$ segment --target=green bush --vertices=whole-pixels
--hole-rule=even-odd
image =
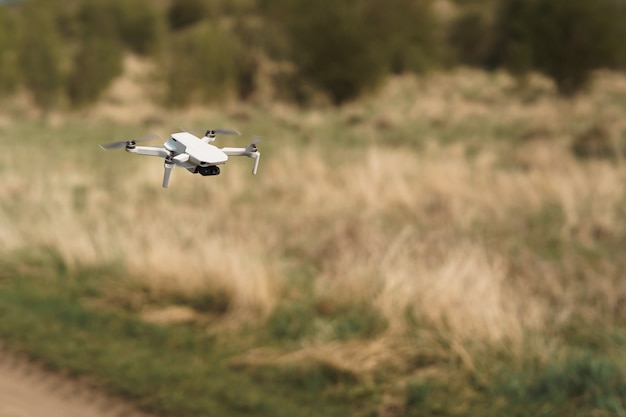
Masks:
[[[13,16],[4,8],[0,8],[0,92],[9,93],[14,91],[19,82],[19,72],[17,58],[18,53],[16,32],[17,28],[17,24]]]
[[[77,50],[73,58],[72,65],[67,82],[67,94],[73,106],[79,106],[95,102],[112,81],[123,72],[122,51],[119,15],[116,10],[115,3],[101,1],[85,2],[78,13],[79,27],[79,36]]]
[[[80,106],[95,102],[109,85],[122,71],[122,54],[118,44],[111,39],[89,36],[82,40],[79,51],[74,57],[72,71],[67,82],[67,91],[69,99],[74,106]]]
[[[380,49],[376,34],[368,21],[367,11],[360,0],[350,0],[338,2],[333,0],[321,0],[314,2],[286,1],[290,11],[283,23],[291,45],[290,56],[297,67],[304,82],[309,82],[329,95],[333,101],[337,104],[356,97],[365,89],[380,82],[387,69],[387,63]]]
[[[234,36],[218,27],[206,24],[201,24],[181,32],[173,39],[169,48],[169,53],[165,64],[167,91],[167,105],[180,106],[196,102],[209,102],[223,97],[227,94],[236,91],[239,78],[239,66],[240,46]]]
[[[420,0],[396,0],[392,2],[384,0],[371,0],[367,2],[368,10],[368,31],[372,31],[375,35],[373,42],[377,49],[378,59],[384,59],[389,69],[394,73],[411,72],[421,73],[438,66],[446,59],[447,52],[440,23],[433,12],[430,1]]]
[[[134,52],[143,55],[147,55],[159,50],[164,35],[165,27],[163,18],[158,9],[154,6],[152,1],[146,0],[135,0],[131,1],[121,0],[112,3],[118,18],[119,35],[125,46]]]
[[[626,7],[622,0],[599,0],[592,2],[585,0],[504,0],[498,18],[492,55],[492,63],[496,66],[502,66],[518,74],[523,74],[532,69],[540,71],[553,79],[562,95],[571,95],[580,91],[588,84],[592,71],[601,68],[617,68],[624,65],[624,37],[626,33]]]
[[[174,0],[170,6],[167,13],[167,18],[170,28],[174,30],[179,30],[194,24],[200,21],[206,17],[208,12],[208,8],[206,4],[203,0]]]
[[[55,25],[54,16],[50,11],[50,6],[43,2],[29,1],[23,5],[20,22],[21,29],[18,41],[18,63],[23,83],[32,94],[35,103],[43,109],[48,110],[57,105],[63,83],[63,78],[61,68],[61,41]]]
[[[482,67],[487,65],[493,34],[492,22],[489,15],[482,9],[473,8],[462,13],[455,19],[451,25],[448,36],[448,41],[453,52],[455,61],[458,63],[475,67]]]
[[[163,23],[157,9],[148,0],[136,0],[132,2],[121,0],[83,2],[76,16],[77,25],[76,48],[67,84],[68,97],[73,105],[79,106],[95,102],[114,79],[123,72],[123,52],[127,49],[139,54],[149,54],[159,50],[163,34]]]
[[[79,28],[79,36],[85,37],[91,35],[117,41],[121,46],[139,54],[148,54],[159,48],[164,29],[163,20],[157,9],[147,0],[135,0],[131,2],[123,0],[96,0],[88,2],[84,2],[79,11],[77,17]]]
[[[282,35],[269,38],[275,42],[268,47],[271,51],[279,54],[278,59],[290,61],[297,67],[294,90],[305,91],[308,84],[328,95],[336,105],[352,99],[377,86],[390,71],[398,73],[408,71],[421,72],[438,65],[445,53],[444,44],[440,35],[439,24],[430,7],[431,2],[426,0],[398,0],[391,2],[380,0],[348,0],[339,2],[331,0],[320,0],[312,3],[294,0],[283,0],[276,2],[261,2],[261,9],[272,26],[270,31],[275,31],[277,25],[282,31]],[[280,45],[281,39],[286,40],[288,45]]]
[[[116,2],[109,2],[105,0],[94,0],[87,2],[83,2],[78,10],[76,17],[78,29],[77,35],[79,38],[88,37],[101,37],[112,40],[121,41],[119,18],[120,18],[115,6]]]

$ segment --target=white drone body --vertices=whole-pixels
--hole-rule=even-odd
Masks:
[[[246,156],[254,159],[252,174],[256,175],[260,158],[260,153],[256,145],[261,138],[253,138],[251,144],[246,147],[227,147],[219,148],[209,142],[214,142],[216,134],[240,134],[235,130],[208,130],[202,139],[186,131],[171,134],[169,138],[162,147],[148,146],[136,146],[137,142],[150,139],[152,136],[134,141],[122,141],[99,146],[106,150],[124,147],[127,152],[143,155],[160,157],[164,158],[164,166],[163,187],[168,188],[172,169],[177,165],[194,174],[198,173],[204,176],[214,176],[220,173],[220,165],[225,164],[230,156]]]

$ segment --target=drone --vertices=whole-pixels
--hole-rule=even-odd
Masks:
[[[155,134],[151,134],[145,137],[135,140],[114,142],[100,145],[103,150],[117,149],[124,147],[127,152],[143,155],[154,156],[164,158],[164,165],[163,188],[168,188],[172,170],[176,166],[182,167],[194,174],[199,174],[203,176],[213,176],[221,174],[219,165],[225,164],[230,156],[246,156],[254,159],[252,174],[256,175],[261,154],[257,147],[261,139],[255,136],[247,147],[225,147],[219,148],[209,142],[215,141],[217,135],[241,135],[237,130],[214,129],[216,130],[207,130],[202,138],[186,131],[172,133],[162,147],[148,146],[137,146],[137,142],[143,142],[159,136]]]

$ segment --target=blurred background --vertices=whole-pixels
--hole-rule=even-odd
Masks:
[[[626,416],[626,188],[626,3],[622,0],[318,0],[92,0],[15,0],[0,2],[0,336],[4,344],[72,376],[88,376],[94,384],[157,415],[388,416],[461,415]],[[138,138],[155,131],[164,138],[181,129],[236,128],[243,136],[218,138],[218,146],[247,146],[252,135],[264,136],[259,175],[251,176],[251,161],[231,160],[218,177],[200,177],[175,169],[169,190],[161,189],[162,160],[100,150],[97,144]]]
[[[62,7],[47,2],[14,0],[3,3],[1,11],[2,27],[2,92],[6,95],[23,89],[29,92],[35,104],[45,109],[71,109],[96,103],[113,80],[123,75],[129,54],[148,61],[154,66],[151,99],[162,105],[178,107],[196,103],[215,103],[227,97],[242,99],[277,99],[301,105],[325,102],[341,104],[373,91],[389,76],[400,74],[424,74],[434,71],[448,71],[461,66],[491,71],[503,69],[521,79],[533,72],[540,72],[552,81],[560,94],[570,97],[588,86],[592,71],[599,69],[623,70],[626,63],[623,41],[625,33],[623,1],[601,0],[592,5],[584,1],[442,0],[351,1],[340,5],[326,1],[312,5],[290,0],[274,2],[239,0],[231,2],[202,0],[156,1],[70,1]]]

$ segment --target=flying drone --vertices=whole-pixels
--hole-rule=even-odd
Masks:
[[[199,174],[203,176],[214,176],[220,174],[220,165],[225,164],[230,156],[246,156],[254,159],[252,174],[256,175],[260,158],[260,152],[256,145],[261,139],[255,136],[247,147],[225,147],[219,148],[209,142],[215,141],[217,135],[240,135],[239,131],[233,130],[215,129],[217,130],[207,130],[202,139],[186,131],[171,134],[169,138],[162,147],[148,146],[137,146],[138,142],[147,141],[159,135],[153,134],[137,140],[123,141],[100,145],[101,148],[107,150],[120,148],[124,147],[127,152],[143,155],[154,156],[164,158],[164,166],[163,187],[168,189],[171,172],[175,166],[179,166],[194,174]]]

